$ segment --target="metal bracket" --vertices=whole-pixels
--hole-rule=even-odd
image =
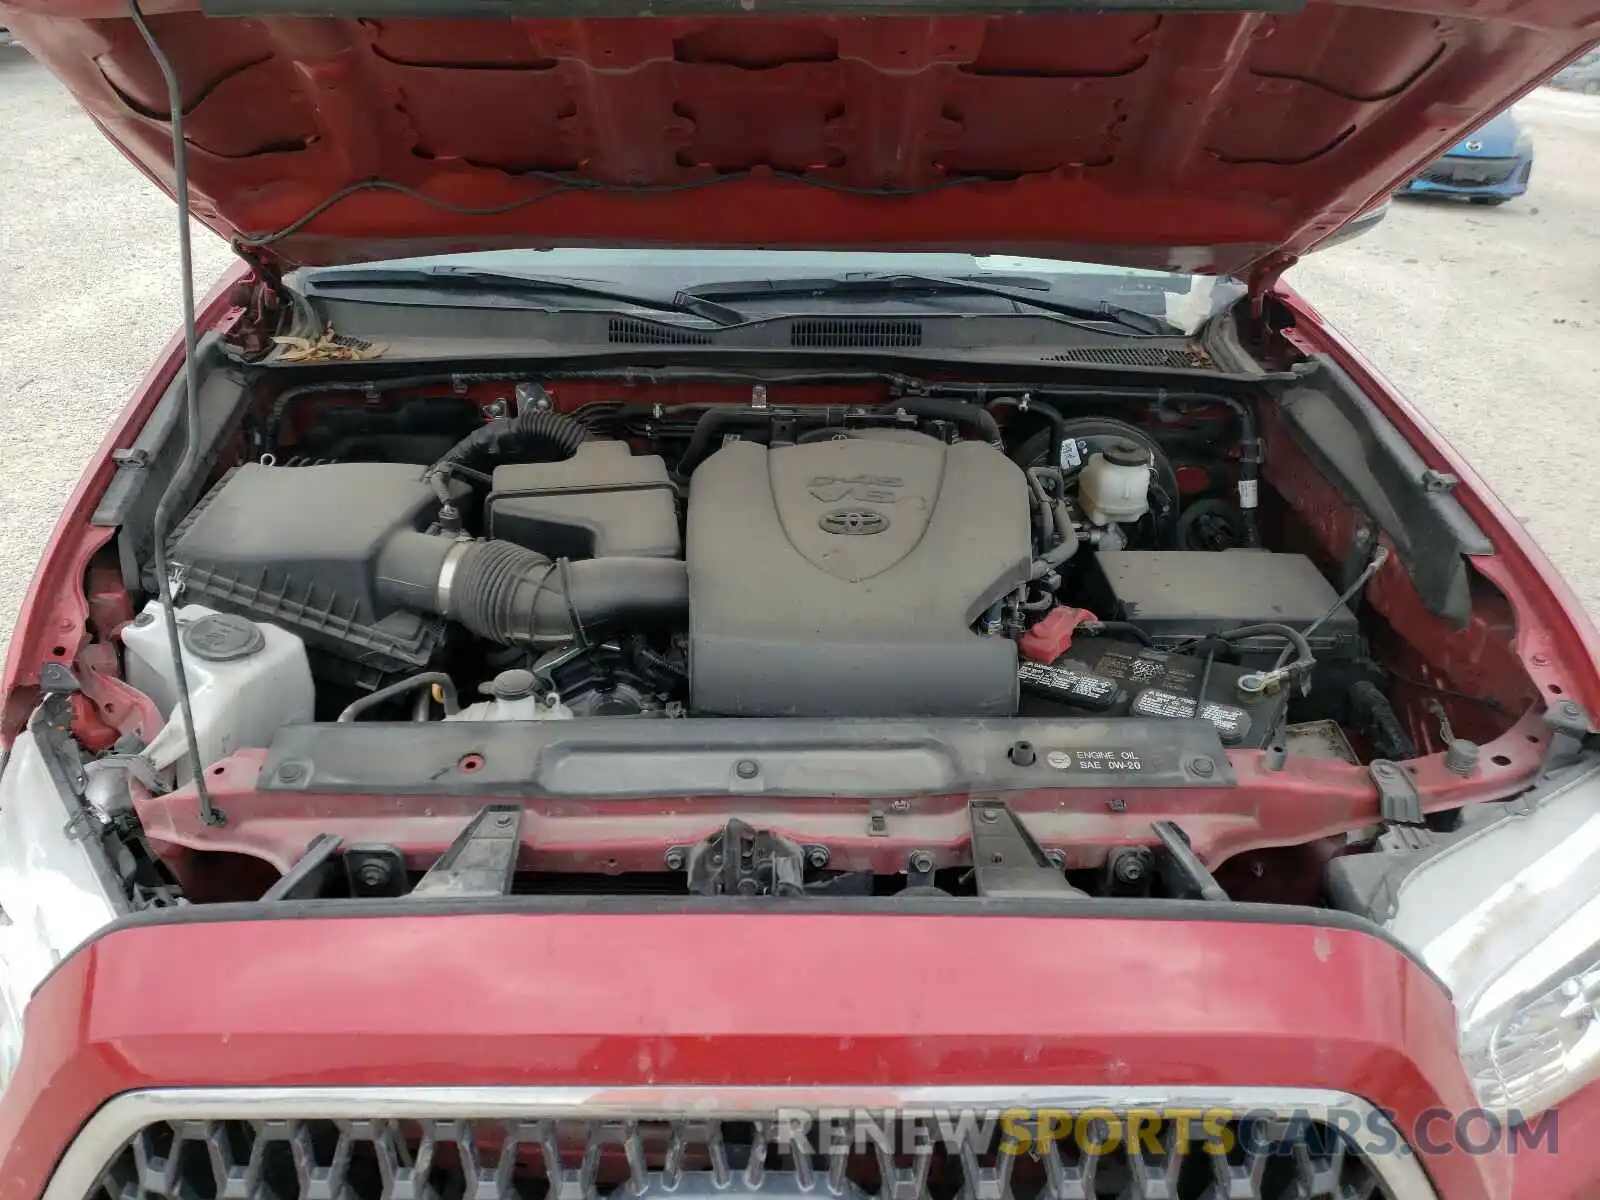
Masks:
[[[127,466],[134,469],[143,469],[149,465],[151,458],[150,452],[143,448],[125,448],[112,451],[112,461],[120,466]]]
[[[1087,896],[1068,883],[1059,867],[1055,866],[1006,803],[1000,800],[972,800],[969,805],[972,857],[976,891],[981,897],[1064,899]]]
[[[1560,701],[1550,705],[1544,714],[1544,722],[1553,732],[1541,770],[1542,775],[1547,776],[1571,764],[1582,754],[1586,742],[1593,733],[1586,711],[1581,704],[1573,701]]]
[[[1211,873],[1194,853],[1187,835],[1171,820],[1152,821],[1152,828],[1166,853],[1162,865],[1163,881],[1174,898],[1226,902],[1229,898]]]
[[[1349,590],[1367,568],[1372,558],[1374,547],[1379,545],[1379,526],[1368,518],[1359,521],[1352,533],[1350,544],[1341,567],[1340,591]],[[1350,604],[1353,608],[1359,604],[1361,598],[1358,594],[1351,597]]]
[[[79,682],[69,669],[60,663],[50,662],[42,665],[39,671],[39,687],[42,697],[33,731],[42,752],[54,760],[72,794],[81,801],[84,797],[88,781],[79,745],[71,734],[73,719],[71,697],[82,691]],[[93,811],[86,806],[74,820],[74,825],[88,820]]]
[[[1424,820],[1420,795],[1410,777],[1399,764],[1385,759],[1374,759],[1368,765],[1368,771],[1378,790],[1381,820],[1387,824],[1399,824],[1422,825]]]
[[[724,827],[691,849],[687,860],[687,885],[690,892],[704,896],[727,895],[760,895],[797,896],[805,894],[804,879],[806,852],[797,842],[767,830],[757,830],[739,818],[731,818]]]
[[[1459,478],[1453,474],[1429,468],[1422,472],[1420,479],[1424,492],[1431,495],[1445,495],[1451,493],[1459,485]]]
[[[320,834],[310,843],[305,852],[275,884],[261,897],[262,901],[282,901],[315,899],[321,896],[336,865],[334,854],[343,842],[336,834]]]
[[[509,894],[521,844],[520,829],[524,811],[521,805],[488,805],[477,814],[412,891],[413,896],[448,896],[457,897],[502,896]]]

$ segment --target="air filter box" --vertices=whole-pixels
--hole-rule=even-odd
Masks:
[[[247,463],[230,472],[191,511],[169,542],[169,558],[180,578],[182,598],[279,626],[300,635],[308,645],[354,665],[348,682],[371,685],[383,676],[426,666],[443,638],[444,622],[384,604],[375,590],[377,554],[392,533],[401,530],[425,530],[438,514],[439,502],[416,465],[358,463],[290,468]]]
[[[553,462],[504,465],[496,468],[486,510],[487,536],[516,544],[552,558],[641,557],[679,558],[682,547],[674,492],[664,460],[658,455],[633,455],[625,441],[585,440],[570,459]]]

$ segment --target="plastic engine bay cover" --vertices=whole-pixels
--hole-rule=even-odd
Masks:
[[[1001,452],[981,442],[943,443],[923,435],[905,433],[769,448],[750,442],[731,442],[696,471],[689,504],[687,550],[690,591],[691,706],[696,712],[749,716],[1011,716],[1017,707],[1017,654],[1013,641],[972,633],[970,626],[993,602],[1026,581],[1030,561],[1029,512],[1025,476]]]

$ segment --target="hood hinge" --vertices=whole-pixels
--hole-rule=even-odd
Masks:
[[[233,250],[251,268],[254,278],[243,281],[232,303],[245,310],[244,319],[236,326],[231,339],[247,359],[252,360],[263,356],[273,348],[273,335],[277,333],[281,312],[291,305],[279,267],[259,251],[234,245]]]
[[[1264,315],[1265,296],[1276,284],[1285,272],[1298,261],[1298,255],[1272,255],[1259,263],[1251,273],[1248,280],[1248,290],[1252,316],[1258,318]]]

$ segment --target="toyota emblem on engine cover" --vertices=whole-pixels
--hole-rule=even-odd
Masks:
[[[866,510],[848,510],[842,509],[830,512],[821,517],[819,524],[822,529],[831,534],[850,536],[866,536],[881,533],[889,527],[889,520],[880,513]]]

